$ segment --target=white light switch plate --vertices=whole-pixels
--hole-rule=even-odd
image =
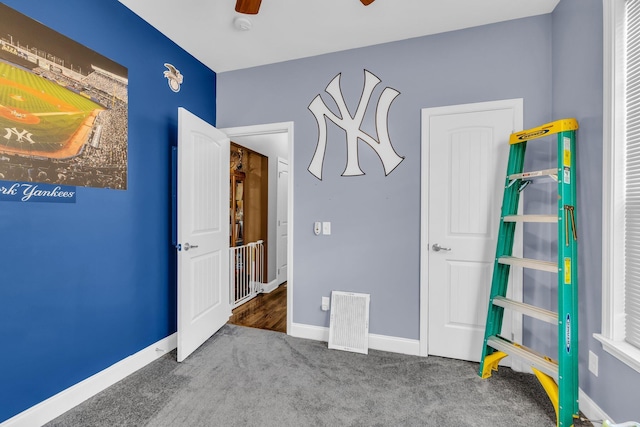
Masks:
[[[331,233],[331,222],[324,222],[322,223],[323,231],[323,235],[330,235]]]
[[[598,375],[598,357],[596,354],[591,351],[589,351],[588,356],[589,354],[588,361],[588,365],[589,371],[597,377]]]

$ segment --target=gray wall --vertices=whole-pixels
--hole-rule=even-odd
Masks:
[[[593,333],[601,333],[602,277],[602,151],[603,88],[602,59],[603,40],[602,35],[602,2],[598,0],[562,0],[553,14],[553,109],[555,116],[575,116],[579,122],[577,154],[578,194],[578,219],[580,302],[580,386],[614,421],[640,420],[640,411],[638,404],[640,374],[619,361],[603,350],[601,344],[593,338]],[[587,370],[589,349],[599,357],[599,377],[594,376]]]
[[[551,15],[546,15],[453,32],[226,73],[218,74],[217,127],[226,127],[294,120],[295,131],[294,154],[294,295],[293,322],[328,327],[328,315],[320,310],[321,296],[329,296],[332,289],[371,293],[370,333],[413,339],[419,339],[420,112],[421,108],[513,98],[524,98],[525,127],[534,127],[551,118]],[[406,159],[386,177],[380,161],[373,151],[361,143],[360,166],[366,175],[354,177],[341,177],[346,162],[345,133],[331,123],[322,182],[306,171],[316,147],[318,128],[315,118],[307,108],[316,95],[322,93],[331,79],[341,72],[343,93],[352,115],[361,95],[365,68],[383,80],[372,97],[372,104],[385,86],[401,92],[390,108],[389,132],[395,151]],[[312,231],[313,221],[332,221],[332,235],[315,237]],[[373,119],[374,105],[370,105],[363,129],[375,136]],[[328,106],[337,111],[329,96],[323,94]]]
[[[616,421],[640,419],[636,403],[640,375],[602,350],[601,345],[591,336],[601,328],[602,78],[602,6],[600,0],[561,0],[553,14],[239,71],[218,74],[218,123],[220,127],[293,120],[295,124],[294,161],[295,165],[294,322],[327,327],[329,318],[320,309],[320,296],[329,294],[333,288],[371,293],[371,333],[419,339],[419,262],[420,108],[520,97],[524,98],[525,128],[569,116],[579,120],[578,145],[578,209],[580,304],[580,386],[594,402]],[[331,124],[322,182],[307,171],[317,140],[317,124],[307,105],[340,72],[347,105],[354,111],[362,89],[363,69],[369,70],[383,80],[373,97],[387,85],[401,92],[390,109],[389,132],[396,151],[406,159],[386,178],[379,160],[367,147],[360,150],[360,165],[367,175],[356,177],[340,177],[346,163],[344,133]],[[542,306],[555,307],[555,275],[525,272],[525,300]],[[531,225],[525,229],[525,257],[554,257],[557,244],[554,230]],[[550,355],[556,348],[556,328],[532,321],[525,322],[524,343]],[[528,187],[525,208],[528,213],[546,212],[553,204],[554,188]],[[529,144],[527,166],[545,168],[556,160],[554,145]],[[314,237],[311,224],[317,220],[332,221],[333,236]],[[587,370],[589,349],[599,355],[599,378]],[[364,124],[371,131],[375,128],[370,120]]]

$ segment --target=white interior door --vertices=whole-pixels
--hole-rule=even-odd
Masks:
[[[179,247],[178,254],[178,334],[177,361],[182,361],[226,323],[231,313],[229,298],[229,138],[217,129],[186,110],[179,107],[178,156],[178,219],[177,234]]]
[[[277,186],[277,275],[278,285],[287,281],[288,272],[287,265],[288,239],[288,180],[289,169],[288,162],[284,159],[278,157]]]
[[[427,331],[428,354],[473,361],[478,361],[481,355],[503,191],[509,149],[508,138],[511,133],[522,129],[522,100],[518,99],[423,110],[423,185],[427,191],[423,192],[422,285],[428,300],[422,307],[427,309],[427,316],[422,317],[422,328]],[[521,274],[512,269],[513,280],[509,287],[521,292]],[[502,331],[511,334],[511,318],[507,314]],[[521,245],[521,237],[517,237],[517,245]],[[514,248],[516,254],[522,249]]]

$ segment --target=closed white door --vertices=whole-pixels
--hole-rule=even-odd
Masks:
[[[229,296],[229,138],[217,129],[186,110],[179,107],[178,164],[178,221],[177,234],[179,247],[178,258],[178,333],[177,361],[181,362],[226,323],[231,314]]]
[[[288,173],[289,175],[288,162],[284,159],[278,157],[277,182],[277,280],[279,285],[287,280],[288,273],[287,264],[288,238]]]
[[[522,100],[508,100],[423,110],[423,150],[427,150],[424,157],[423,184],[427,186],[423,201],[423,225],[427,228],[422,236],[423,267],[422,290],[427,292],[427,316],[422,318],[421,326],[428,331],[428,354],[473,361],[478,361],[481,355],[501,206],[509,148],[508,140],[511,133],[522,129]],[[512,325],[509,318],[503,322],[508,330]]]

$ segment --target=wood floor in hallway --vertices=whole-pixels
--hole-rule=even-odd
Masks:
[[[287,305],[287,283],[285,282],[270,293],[264,294],[260,294],[250,301],[234,309],[228,323],[238,325],[286,333]]]

